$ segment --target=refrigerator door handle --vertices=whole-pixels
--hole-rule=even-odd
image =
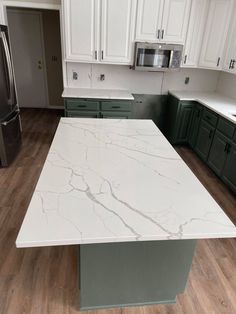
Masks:
[[[0,123],[5,126],[6,126],[10,123],[14,121],[18,118],[19,114],[19,112],[21,111],[17,110],[16,109],[14,117],[7,121]]]
[[[13,105],[14,99],[14,84],[13,71],[11,61],[11,57],[10,52],[7,41],[6,37],[5,32],[1,31],[1,35],[3,43],[3,45],[5,52],[7,63],[8,72],[9,76],[10,88],[10,104]]]

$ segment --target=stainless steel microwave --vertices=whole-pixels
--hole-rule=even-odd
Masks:
[[[180,68],[181,62],[182,57],[183,45],[171,44],[149,43],[135,42],[135,47],[134,70],[147,71],[160,71],[177,70]]]

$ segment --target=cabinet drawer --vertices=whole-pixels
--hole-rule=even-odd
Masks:
[[[72,111],[66,110],[65,112],[65,116],[68,117],[73,117],[84,118],[82,117],[87,118],[98,118],[99,116],[99,112],[89,111],[84,111],[70,110]]]
[[[218,122],[217,129],[222,133],[229,138],[232,138],[233,137],[235,128],[234,124],[233,124],[228,121],[224,119],[220,118]]]
[[[112,111],[110,112],[106,111],[101,113],[101,117],[107,119],[129,119],[131,114],[130,112],[116,112]]]
[[[210,111],[206,109],[204,109],[203,115],[203,119],[209,123],[213,126],[216,126],[218,118],[217,115]]]
[[[130,111],[131,109],[131,102],[129,101],[102,101],[101,104],[101,109],[104,111]]]
[[[65,102],[66,104],[66,108],[69,110],[77,110],[75,109],[82,110],[92,110],[94,111],[99,110],[99,103],[98,101],[86,100],[71,99],[67,99]]]

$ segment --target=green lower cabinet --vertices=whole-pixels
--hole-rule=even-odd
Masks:
[[[198,135],[196,143],[195,150],[200,157],[204,160],[206,161],[208,158],[208,157],[212,142],[215,129],[216,128],[212,126],[208,123],[203,120],[201,120],[201,123],[200,123]]]
[[[192,116],[189,131],[189,135],[188,142],[190,146],[190,147],[195,148],[196,143],[199,129],[202,113],[202,106],[195,104],[192,109]]]
[[[222,174],[222,179],[231,189],[233,191],[236,193],[236,144],[229,143],[227,150],[227,156],[226,160]]]
[[[191,121],[192,111],[193,105],[191,104],[186,105],[182,103],[181,106],[180,112],[180,116],[177,128],[178,130],[177,141],[180,143],[187,143],[189,135],[189,130]]]
[[[212,144],[208,160],[208,164],[219,177],[222,173],[227,157],[227,149],[229,144],[229,140],[223,135],[218,131],[216,131]]]
[[[68,117],[96,118],[123,119],[127,119],[131,118],[132,106],[132,101],[120,100],[110,100],[90,99],[86,99],[68,98],[64,100],[65,108],[65,116]]]

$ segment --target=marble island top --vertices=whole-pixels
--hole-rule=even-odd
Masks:
[[[236,228],[227,216],[202,185],[151,120],[125,120],[61,118],[57,131],[25,217],[16,241],[17,247],[28,247],[95,243],[181,239],[190,239],[232,237],[236,237]]]
[[[196,101],[207,107],[227,119],[236,124],[236,116],[231,115],[236,113],[236,101],[230,98],[215,92],[205,92],[183,91],[169,91],[170,94],[181,100],[194,101]]]
[[[82,88],[71,88],[69,87],[64,89],[62,96],[64,98],[80,98],[101,99],[108,99],[113,100],[111,99],[120,100],[134,100],[134,98],[132,94],[127,90],[105,89]]]

